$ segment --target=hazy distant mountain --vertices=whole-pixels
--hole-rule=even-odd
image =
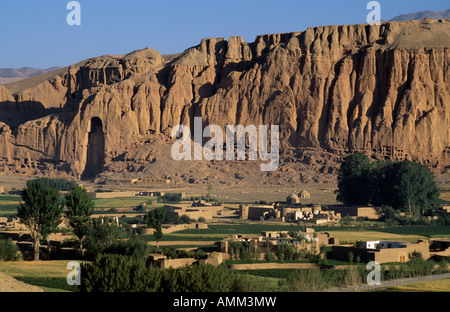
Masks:
[[[41,69],[28,67],[18,68],[0,68],[0,84],[12,83],[20,80],[39,75],[54,71],[60,69],[60,67],[57,66],[46,69]]]
[[[425,18],[438,19],[450,19],[450,9],[442,11],[423,11],[406,14],[394,17],[391,21],[401,21],[420,20]]]

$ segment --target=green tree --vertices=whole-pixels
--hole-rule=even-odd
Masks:
[[[0,240],[0,260],[7,261],[15,261],[20,258],[18,254],[19,250],[17,246],[12,240],[13,239],[9,238],[6,240]]]
[[[360,204],[368,204],[370,199],[370,190],[369,186],[371,167],[370,159],[366,155],[360,154],[353,154],[344,158],[338,173],[338,189],[335,193],[337,194],[337,200],[347,205]]]
[[[378,206],[386,205],[384,203],[392,203],[395,198],[396,198],[396,194],[393,189],[393,184],[394,186],[396,180],[394,170],[394,163],[390,160],[379,160],[372,163],[372,167],[370,173],[369,183],[370,191],[370,201],[373,205]]]
[[[157,247],[159,250],[159,241],[162,239],[163,235],[162,230],[162,226],[160,222],[158,221],[156,221],[156,223],[154,225],[155,232],[154,230],[153,235],[157,243]]]
[[[183,214],[180,218],[180,223],[183,224],[189,224],[191,221],[192,220],[188,217],[190,216],[184,215]]]
[[[211,183],[209,183],[207,187],[207,193],[206,197],[208,201],[210,200],[212,195],[211,194],[213,187]]]
[[[439,192],[433,174],[428,167],[419,163],[407,161],[393,162],[389,160],[383,161],[378,161],[371,163],[367,156],[359,154],[354,154],[344,158],[344,160],[339,170],[338,181],[337,200],[347,204],[371,204],[375,206],[389,206],[396,210],[407,212],[411,215],[418,215],[422,212],[430,214],[432,210],[436,209],[438,205]],[[393,217],[393,212],[389,210],[390,215],[386,219]]]
[[[436,209],[438,205],[439,191],[436,185],[433,174],[427,166],[421,164],[408,161],[403,161],[399,162],[386,162],[374,167],[373,171],[376,178],[383,187],[379,188],[373,187],[372,200],[372,204],[390,206],[396,210],[407,212],[411,215],[419,215],[422,209],[428,211]]]
[[[439,191],[434,180],[434,176],[427,166],[417,163],[406,161],[404,161],[398,164],[397,170],[399,178],[399,182],[394,189],[398,192],[399,204],[399,208],[406,212],[407,210],[410,215],[419,215],[421,209],[426,210],[431,210],[436,209],[439,196]]]
[[[393,220],[396,218],[396,214],[394,209],[392,207],[388,206],[382,206],[381,210],[382,214],[382,220],[386,221],[387,220]]]
[[[162,207],[158,207],[160,208],[155,208],[151,210],[144,216],[144,220],[146,224],[150,227],[155,228],[157,222],[163,224],[165,220],[167,215],[166,210],[166,208]]]
[[[101,218],[91,219],[90,223],[87,227],[87,232],[85,240],[85,245],[88,258],[95,258],[98,254],[103,252],[112,246],[121,236],[121,231],[117,223],[113,221],[108,217],[99,217]]]
[[[166,217],[166,208],[162,207],[161,208],[157,208],[153,209],[146,214],[144,218],[146,224],[150,227],[155,229],[153,235],[157,243],[157,248],[159,248],[159,242],[162,238],[163,237],[162,228],[162,224],[164,221]]]
[[[60,224],[62,212],[62,204],[61,206],[59,191],[38,181],[27,181],[26,186],[23,191],[22,196],[23,203],[21,202],[17,209],[17,215],[20,220],[26,227],[30,229],[34,250],[34,259],[35,261],[39,260],[40,239],[45,237],[56,231],[57,226]]]
[[[115,254],[120,255],[129,256],[137,260],[146,260],[150,251],[150,246],[142,239],[137,235],[133,235],[128,239],[119,239],[114,242],[108,247],[103,250],[103,254]]]
[[[168,209],[166,209],[166,211],[164,221],[163,223],[166,224],[178,224],[180,223],[180,219],[177,213],[172,210]]]
[[[354,255],[354,254],[351,250],[348,254],[348,259],[350,263],[353,263]]]
[[[69,181],[65,179],[61,178],[48,178],[44,177],[42,178],[38,178],[32,181],[40,182],[46,185],[59,190],[62,191],[69,191],[74,187],[78,185],[75,181]]]
[[[94,202],[91,195],[87,191],[86,189],[77,185],[71,189],[70,193],[66,194],[64,203],[67,208],[66,216],[69,221],[70,226],[73,228],[75,236],[78,238],[81,252],[83,253],[83,241],[87,234],[89,224],[91,215],[94,213]]]

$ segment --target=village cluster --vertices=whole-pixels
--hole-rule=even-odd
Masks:
[[[240,234],[236,233],[216,242],[217,249],[209,254],[208,258],[200,260],[192,258],[171,259],[162,253],[150,254],[150,260],[162,268],[178,268],[197,263],[206,263],[218,265],[233,256],[229,245],[236,243],[245,243],[253,252],[257,253],[255,260],[264,260],[266,253],[272,253],[277,260],[277,249],[281,243],[290,246],[296,251],[303,250],[318,256],[322,247],[329,247],[328,251],[324,256],[330,259],[348,261],[350,254],[359,261],[366,263],[373,261],[380,263],[401,262],[408,262],[410,253],[419,252],[425,260],[431,258],[439,260],[450,256],[450,239],[446,238],[423,240],[412,242],[381,240],[359,241],[355,244],[340,244],[339,239],[326,232],[316,232],[313,227],[318,225],[337,226],[343,217],[360,218],[367,220],[377,220],[380,216],[380,208],[372,207],[334,205],[336,206],[308,205],[302,205],[300,200],[310,198],[310,194],[305,189],[297,193],[293,193],[288,196],[285,201],[269,204],[241,204],[238,209],[227,208],[222,204],[201,200],[197,200],[175,204],[164,204],[164,207],[179,216],[186,216],[193,221],[203,219],[202,222],[192,222],[184,224],[162,224],[162,233],[166,234],[189,229],[208,229],[208,222],[217,222],[229,220],[240,220],[250,222],[261,222],[278,224],[282,223],[301,224],[305,226],[305,231],[263,231],[258,235]],[[32,248],[25,227],[17,219],[1,217],[0,222],[0,229],[2,236],[12,238],[21,249]],[[163,196],[164,192],[143,191],[138,193],[128,192],[116,192],[92,193],[92,197],[103,198],[110,198],[133,195],[146,196]],[[131,224],[136,234],[145,235],[153,234],[155,229],[142,224]],[[135,208],[120,208],[111,214],[103,214],[110,217],[111,222],[119,223],[119,217],[124,216],[123,212],[132,212]],[[68,226],[67,219],[58,226],[62,229]],[[450,209],[444,205],[441,209],[448,213]],[[104,215],[100,213],[92,217],[99,217]],[[185,193],[179,193],[180,198],[184,197]],[[135,217],[143,214],[136,211]],[[62,243],[56,241],[52,244]],[[270,268],[271,264],[265,265]]]

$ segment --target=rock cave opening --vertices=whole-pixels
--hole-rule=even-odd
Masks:
[[[90,131],[88,135],[88,139],[86,159],[86,163],[84,171],[82,175],[82,179],[90,179],[96,176],[102,171],[104,163],[105,151],[105,137],[103,129],[103,124],[102,120],[98,117],[92,117],[91,122]]]

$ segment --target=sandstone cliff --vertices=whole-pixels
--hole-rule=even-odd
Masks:
[[[229,125],[280,124],[281,147],[285,162],[311,163],[311,153],[319,153],[323,161],[313,161],[313,171],[335,173],[332,163],[348,152],[361,151],[378,158],[409,159],[420,161],[439,169],[450,165],[450,20],[424,20],[407,22],[390,22],[378,26],[360,25],[315,27],[302,32],[258,36],[254,43],[247,43],[240,37],[204,39],[200,44],[177,55],[165,56],[149,48],[121,56],[106,56],[90,59],[62,70],[50,77],[39,77],[0,87],[0,169],[6,172],[37,172],[48,170],[62,170],[80,178],[90,165],[91,154],[102,154],[106,171],[125,171],[164,174],[163,163],[168,171],[175,170],[181,175],[199,164],[176,164],[169,161],[170,129],[177,124],[192,125],[194,116],[202,116],[205,124]],[[94,140],[104,140],[101,148],[93,146]],[[159,160],[160,167],[150,166]],[[280,172],[288,170],[281,164]]]

